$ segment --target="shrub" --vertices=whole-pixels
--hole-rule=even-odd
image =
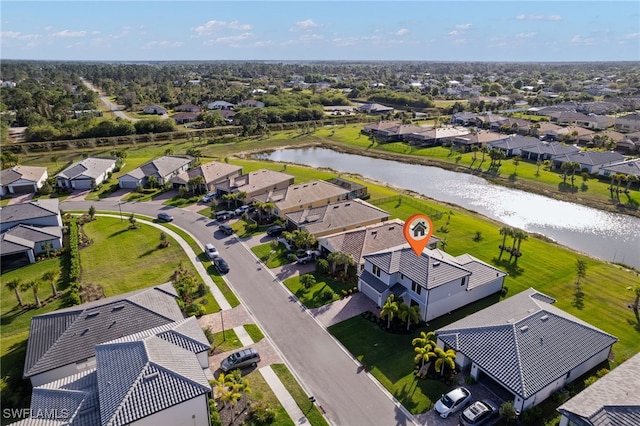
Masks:
[[[197,291],[196,293],[197,297],[203,297],[207,294],[208,288],[203,282],[200,282],[198,286]]]
[[[500,292],[502,296],[506,296],[508,292],[508,287],[504,286],[503,286]]]
[[[275,413],[269,406],[269,405],[261,401],[259,401],[252,405],[251,419],[258,425],[263,425],[270,424],[274,421],[275,417]]]
[[[596,382],[598,379],[599,378],[595,376],[591,376],[584,380],[584,384],[585,386],[589,386]]]
[[[209,403],[210,421],[211,426],[222,426],[222,423],[215,400],[211,399],[209,399]]]
[[[514,406],[512,402],[506,402],[501,405],[499,411],[500,415],[507,424],[514,423],[517,418],[517,413]]]
[[[609,373],[610,371],[610,370],[606,368],[601,368],[603,369],[598,370],[596,374],[597,377],[600,378]]]
[[[322,296],[325,300],[331,300],[334,298],[335,294],[335,293],[332,289],[328,288],[323,291]]]
[[[560,391],[557,391],[552,394],[552,400],[557,403],[560,404],[567,400],[567,396],[564,392]]]
[[[316,267],[319,274],[325,275],[328,273],[329,269],[329,264],[327,260],[325,259],[318,259],[316,263]]]
[[[214,343],[215,337],[210,327],[207,327],[203,329],[203,331],[206,337],[210,344]]]
[[[524,411],[521,416],[523,423],[527,424],[531,424],[535,423],[539,420],[542,415],[542,410],[539,406],[535,406]]]
[[[300,277],[300,283],[302,284],[303,288],[308,289],[312,287],[312,286],[316,284],[316,280],[314,276],[311,274],[305,274],[301,276]]]
[[[474,378],[470,376],[466,376],[465,381],[466,384],[468,385],[472,385],[476,382]]]
[[[192,303],[188,305],[187,305],[185,309],[185,314],[188,316],[200,316],[206,313],[206,309],[202,304],[198,303]]]

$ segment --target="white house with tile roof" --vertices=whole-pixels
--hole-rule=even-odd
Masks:
[[[39,424],[47,418],[51,421],[59,420],[69,425],[188,425],[209,426],[208,396],[211,391],[209,380],[214,379],[208,364],[207,351],[211,347],[195,317],[185,319],[97,345],[95,350],[96,363],[94,368],[35,387],[32,392],[31,407],[31,417],[15,424],[22,426]]]
[[[93,188],[102,183],[116,167],[118,158],[113,157],[89,157],[71,165],[56,175],[57,187],[62,188],[84,190]]]
[[[244,202],[250,202],[255,200],[262,201],[266,198],[269,193],[286,188],[294,183],[294,176],[288,174],[266,169],[260,169],[255,171],[239,176],[229,178],[215,185],[218,194],[243,192],[247,193],[247,197]]]
[[[419,257],[415,253],[406,243],[398,246],[369,254],[364,256],[364,269],[360,272],[357,289],[375,302],[377,306],[382,306],[391,293],[400,298],[408,306],[418,305],[422,320],[428,321],[500,291],[502,287],[506,273],[467,254],[455,257],[437,249],[424,249]]]
[[[26,352],[23,377],[30,379],[33,386],[37,386],[90,369],[95,367],[95,346],[108,341],[180,320],[184,317],[177,304],[177,293],[170,282],[160,285],[59,310],[32,317]]]
[[[312,208],[339,202],[347,199],[350,191],[337,185],[324,181],[317,180],[295,185],[292,185],[282,189],[272,191],[254,198],[262,202],[271,202],[275,204],[274,215],[278,216],[282,219],[286,219],[286,214],[292,212],[299,210]]]
[[[583,151],[573,154],[563,154],[552,157],[552,168],[559,170],[564,162],[575,162],[580,164],[580,169],[589,173],[594,174],[599,172],[600,168],[624,161],[625,157],[621,153],[610,151],[606,152],[596,151]]]
[[[0,171],[0,196],[12,194],[30,193],[37,192],[44,184],[48,177],[48,173],[47,168],[43,167],[24,166],[19,165]]]
[[[120,188],[127,189],[136,189],[138,185],[146,185],[148,178],[154,176],[157,180],[159,185],[163,185],[173,177],[179,175],[180,173],[189,169],[193,163],[194,158],[190,156],[165,156],[152,160],[118,178]]]
[[[182,172],[170,179],[171,184],[175,187],[184,186],[188,186],[190,180],[200,176],[203,178],[203,188],[207,191],[214,190],[216,185],[230,179],[238,177],[242,174],[242,167],[226,163],[213,161]]]
[[[559,426],[635,426],[640,425],[640,394],[638,390],[640,383],[640,354],[636,354],[563,404],[557,409],[562,415]]]
[[[495,383],[513,398],[515,409],[521,412],[542,402],[555,392],[608,359],[611,349],[617,338],[553,306],[554,299],[531,288],[437,330],[438,346],[453,348],[456,352],[456,364],[462,369],[470,369],[470,374],[475,380]]]

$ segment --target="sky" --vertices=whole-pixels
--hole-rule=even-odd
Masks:
[[[259,60],[264,61],[300,61],[329,60],[352,61],[496,61],[501,62],[640,61],[640,0],[612,1],[545,0],[531,1],[510,0],[494,1],[431,1],[362,1],[246,1],[240,0],[202,1],[59,1],[1,0],[0,5],[0,59],[119,61]]]

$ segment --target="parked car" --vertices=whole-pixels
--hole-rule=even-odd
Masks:
[[[210,201],[215,198],[216,194],[215,192],[210,192],[203,196],[202,201],[202,202],[206,203]]]
[[[218,250],[217,250],[213,244],[209,243],[208,242],[205,246],[205,252],[209,258],[210,259],[212,260],[219,256]]]
[[[304,264],[309,263],[315,260],[318,256],[318,252],[312,250],[308,250],[299,256],[296,262],[299,264]]]
[[[240,369],[245,368],[251,366],[256,366],[261,359],[258,351],[254,348],[248,348],[236,352],[232,354],[226,358],[222,360],[220,367],[223,372],[227,372],[236,369]]]
[[[223,210],[215,213],[216,220],[221,221],[227,220],[231,218],[235,212]]]
[[[162,221],[169,222],[173,221],[174,217],[169,214],[165,212],[162,212],[157,215],[157,219]]]
[[[226,235],[232,235],[234,231],[233,232],[233,228],[229,225],[227,224],[223,224],[219,226],[218,229],[220,231]]]
[[[442,418],[446,418],[451,414],[463,408],[471,399],[471,392],[467,389],[463,387],[459,387],[454,389],[441,397],[435,404],[435,410]]]
[[[230,269],[228,263],[222,258],[218,256],[219,257],[213,258],[213,262],[215,266],[221,274],[225,274],[229,272]]]
[[[245,213],[249,211],[250,206],[248,205],[243,205],[235,210],[235,212],[234,212],[236,216],[240,216]]]
[[[286,229],[282,226],[278,225],[273,225],[268,228],[266,232],[267,232],[267,235],[272,236],[280,236],[285,230]]]
[[[460,416],[460,423],[465,426],[475,426],[484,425],[499,415],[499,409],[497,404],[489,400],[482,400],[474,402],[463,411]]]

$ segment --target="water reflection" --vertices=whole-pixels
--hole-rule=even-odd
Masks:
[[[477,212],[511,226],[544,235],[564,245],[599,258],[622,263],[640,268],[640,219],[625,215],[607,212],[580,205],[493,184],[477,176],[449,171],[435,167],[409,164],[393,161],[342,153],[323,148],[282,149],[268,154],[259,154],[252,157],[307,165],[315,167],[329,167],[335,170],[360,174],[366,177],[420,193],[437,200],[452,203]]]

